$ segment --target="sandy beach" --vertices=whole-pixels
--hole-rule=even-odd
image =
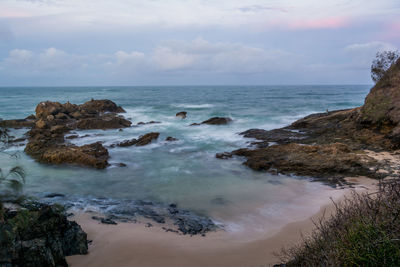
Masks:
[[[326,204],[321,207],[319,212],[305,220],[291,222],[274,231],[269,231],[250,241],[245,241],[237,236],[225,231],[210,232],[206,237],[198,236],[186,236],[164,231],[159,224],[152,227],[146,227],[144,223],[120,223],[116,225],[105,225],[91,219],[92,213],[78,213],[71,219],[77,221],[88,234],[88,239],[93,240],[89,248],[89,254],[68,257],[68,263],[72,266],[147,266],[151,267],[164,266],[191,266],[195,267],[214,266],[238,266],[242,267],[253,266],[270,266],[279,263],[279,259],[275,253],[280,251],[282,247],[292,246],[301,240],[301,235],[308,235],[314,228],[313,221],[316,221],[324,215],[329,216],[335,209],[327,194]],[[375,180],[364,178],[348,178],[353,182],[358,183],[355,190],[374,190]],[[334,200],[339,201],[346,195],[351,193],[351,189],[342,189],[340,194],[335,194]]]

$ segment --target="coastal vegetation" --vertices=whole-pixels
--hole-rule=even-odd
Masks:
[[[376,83],[380,80],[391,66],[400,58],[400,54],[399,51],[385,51],[381,52],[377,52],[376,57],[371,66],[371,76],[372,80]]]
[[[379,189],[376,193],[356,193],[339,203],[334,203],[336,208],[334,214],[329,218],[323,218],[315,223],[315,230],[309,237],[304,237],[302,242],[299,245],[283,250],[280,256],[287,266],[400,266],[400,224],[398,223],[400,216],[400,180],[397,178],[386,181],[381,181]]]

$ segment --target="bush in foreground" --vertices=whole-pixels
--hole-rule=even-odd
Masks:
[[[319,222],[315,223],[317,229],[308,237],[303,239],[302,243],[289,249],[284,249],[280,255],[282,261],[286,263],[286,266],[400,266],[400,181],[396,179],[380,183],[380,187],[378,192],[374,194],[360,194],[356,193],[339,204],[335,203],[336,211],[329,219],[322,218]]]

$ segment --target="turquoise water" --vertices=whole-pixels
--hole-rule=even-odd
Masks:
[[[318,183],[310,183],[307,179],[255,172],[242,165],[242,159],[222,160],[215,159],[215,153],[232,150],[243,147],[251,140],[241,137],[237,133],[252,128],[272,129],[286,125],[310,113],[361,106],[370,86],[342,86],[221,86],[193,87],[189,86],[171,87],[113,87],[49,88],[0,88],[0,119],[23,118],[33,113],[38,102],[47,100],[63,102],[82,103],[91,99],[111,99],[128,112],[123,115],[135,124],[154,120],[162,123],[129,128],[122,131],[114,130],[78,131],[81,136],[89,133],[89,137],[74,139],[73,143],[80,145],[100,141],[107,145],[127,139],[135,138],[148,132],[156,131],[161,133],[158,141],[143,147],[109,148],[111,164],[126,163],[126,168],[111,166],[105,170],[97,170],[68,166],[50,166],[37,163],[23,153],[23,146],[9,147],[8,152],[20,151],[18,160],[0,156],[0,163],[2,167],[18,164],[24,167],[28,174],[25,192],[35,195],[54,192],[85,200],[95,196],[116,199],[143,199],[171,203],[209,215],[216,220],[230,225],[231,229],[240,229],[245,224],[276,216],[289,219],[294,213],[306,214],[318,208],[318,203],[304,205],[310,199],[317,199],[327,187]],[[203,126],[189,127],[191,123],[203,121],[214,116],[230,116],[234,121],[226,126]],[[187,120],[176,119],[175,114],[180,111],[188,111]],[[178,142],[163,142],[168,135],[178,138]],[[24,129],[13,132],[16,136],[24,134]]]

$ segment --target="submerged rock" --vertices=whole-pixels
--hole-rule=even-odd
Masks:
[[[159,135],[159,133],[157,132],[150,132],[152,133],[148,133],[139,137],[135,145],[138,146],[143,146],[149,144],[154,140],[158,139]]]
[[[176,117],[180,117],[181,119],[185,119],[187,116],[187,112],[186,111],[182,111],[177,113],[176,112]]]
[[[179,139],[169,136],[164,140],[170,142],[174,141],[178,141]]]
[[[174,226],[171,226],[174,232],[179,232],[183,234],[198,235],[198,234],[203,235],[210,231],[215,231],[219,227],[209,218],[191,211],[179,208],[176,204],[168,204],[139,200],[117,200],[102,198],[93,198],[87,199],[84,203],[80,197],[80,202],[75,199],[64,199],[65,201],[61,199],[56,200],[67,206],[78,208],[83,208],[89,206],[94,206],[98,207],[98,212],[104,214],[104,216],[95,216],[95,219],[101,222],[102,219],[109,219],[115,222],[137,222],[142,217],[160,224],[164,224],[168,222],[172,222]],[[47,200],[51,202],[52,198]],[[105,220],[103,223],[107,223]]]
[[[111,145],[111,147],[119,146],[120,147],[127,147],[135,145],[136,146],[143,146],[149,144],[154,140],[158,139],[159,135],[160,134],[156,132],[152,132],[141,136],[137,139],[126,140],[116,144]]]
[[[60,193],[51,193],[44,196],[46,198],[64,197],[65,197],[65,195]]]
[[[135,145],[138,141],[138,140],[134,138],[134,139],[122,141],[122,142],[116,144],[116,146],[122,147],[126,147]]]
[[[138,126],[150,124],[158,124],[162,122],[156,121],[150,121],[148,122],[139,122],[135,125]]]
[[[211,118],[207,120],[202,122],[201,124],[218,125],[222,125],[230,123],[232,120],[231,118],[223,117],[214,117],[212,118]]]
[[[69,221],[62,208],[55,206],[51,206],[40,204],[35,204],[16,211],[5,209],[4,218],[4,222],[0,222],[0,264],[3,266],[68,266],[65,257],[70,255],[87,254],[88,250],[87,236],[76,222]]]
[[[228,152],[224,152],[222,153],[218,153],[216,154],[216,158],[223,159],[227,159],[232,157],[233,155],[233,154]]]
[[[231,118],[223,117],[215,117],[211,118],[202,122],[203,123],[193,123],[188,126],[199,126],[203,124],[214,125],[224,125],[229,123],[233,120]]]

